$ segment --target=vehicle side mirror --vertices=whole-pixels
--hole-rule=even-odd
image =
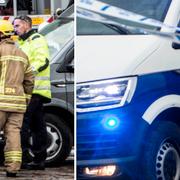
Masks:
[[[172,48],[176,50],[179,49],[180,49],[180,37],[178,36],[176,36],[172,44]]]
[[[62,14],[63,10],[61,8],[57,8],[55,13],[56,17],[58,17]]]
[[[70,62],[72,63],[67,64],[66,67],[69,72],[73,73],[74,71],[74,63]]]
[[[180,43],[174,42],[172,44],[172,48],[176,50],[179,49],[180,49]]]
[[[62,73],[69,72],[73,73],[74,71],[74,60],[73,62],[74,58],[74,48],[73,48],[69,50],[65,56],[64,61],[62,63],[61,62],[57,68],[56,72]]]

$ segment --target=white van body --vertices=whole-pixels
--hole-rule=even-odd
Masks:
[[[83,31],[76,38],[76,60],[77,104],[77,154],[78,178],[91,178],[99,176],[104,177],[107,175],[97,175],[96,172],[102,167],[110,165],[115,165],[116,169],[109,179],[118,178],[124,174],[133,179],[151,179],[149,180],[161,179],[165,180],[169,177],[175,180],[180,179],[180,77],[180,49],[178,44],[173,44],[176,38],[169,38],[161,36],[148,34],[128,34],[124,35],[118,34],[87,34]],[[164,18],[162,22],[170,26],[175,27],[179,24],[180,18],[180,0],[166,0],[167,5]],[[166,26],[156,31],[173,33],[177,30],[173,29],[169,30]],[[115,85],[112,93],[106,90],[113,85]],[[114,4],[118,4],[122,5],[124,1],[117,1],[113,0]],[[84,25],[79,23],[78,31]],[[152,0],[158,4],[163,1]],[[110,116],[112,124],[105,124],[109,122]],[[104,0],[102,1],[108,3],[108,1]],[[113,97],[113,93],[117,93]],[[112,125],[112,128],[108,127]]]

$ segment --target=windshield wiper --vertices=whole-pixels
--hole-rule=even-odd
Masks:
[[[126,26],[123,26],[122,24],[122,26],[118,24],[114,24],[106,22],[106,25],[104,22],[103,24],[108,27],[114,30],[120,34],[122,34],[126,35],[131,34],[131,31],[126,28]]]
[[[92,21],[98,22],[103,24],[108,27],[114,30],[120,34],[131,34],[131,32],[126,25],[121,24],[109,19],[101,15],[94,12],[88,11],[86,10],[85,12],[83,9],[79,9],[77,10],[78,14],[77,12],[78,17]]]

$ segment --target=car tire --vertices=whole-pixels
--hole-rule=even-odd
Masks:
[[[149,134],[146,139],[145,142],[145,146],[142,153],[141,154],[141,174],[139,179],[154,180],[168,180],[172,179],[175,180],[179,180],[180,178],[180,129],[175,123],[169,122],[163,122],[161,121],[152,126],[152,128],[149,132]]]
[[[3,165],[4,161],[4,149],[5,143],[3,141],[1,145],[0,143],[0,165]]]
[[[48,145],[47,150],[48,156],[46,160],[46,164],[51,165],[53,165],[57,163],[60,164],[64,162],[69,155],[72,148],[73,137],[70,129],[65,123],[63,118],[53,114],[47,113],[46,113],[44,117],[47,125],[48,137]]]

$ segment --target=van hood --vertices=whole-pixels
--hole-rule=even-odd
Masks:
[[[76,77],[77,83],[106,79],[136,75],[137,71],[136,70],[145,60],[159,48],[161,40],[161,38],[156,36],[150,35],[131,35],[125,36],[77,36],[76,42],[76,55],[77,59],[76,64]]]

